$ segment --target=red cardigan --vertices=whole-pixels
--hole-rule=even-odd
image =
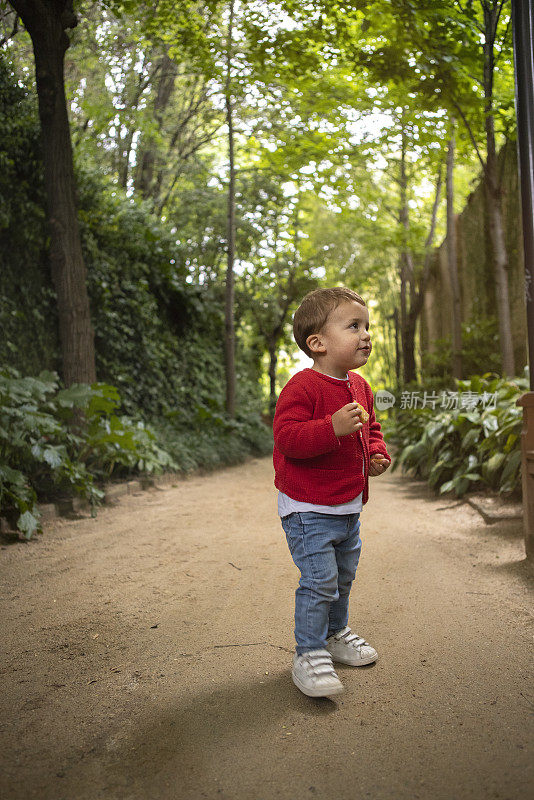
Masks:
[[[368,477],[370,456],[379,453],[391,460],[386,448],[379,423],[375,419],[372,390],[367,381],[356,372],[348,372],[348,381],[341,381],[307,367],[290,379],[281,392],[276,407],[273,423],[274,442],[273,459],[275,471],[275,487],[295,500],[324,505],[336,505],[350,501],[363,492],[363,504],[368,500]],[[331,417],[339,408],[353,401],[359,402],[369,413],[369,419],[358,432],[337,438],[334,432]]]

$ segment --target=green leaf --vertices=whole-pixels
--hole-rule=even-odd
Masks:
[[[23,473],[17,470],[13,469],[6,465],[0,465],[0,481],[5,481],[10,483],[16,486],[24,486],[26,482],[26,479]]]
[[[485,436],[488,436],[492,433],[498,430],[499,425],[498,420],[496,416],[491,414],[486,417],[482,419],[482,425],[484,432]]]
[[[42,455],[45,462],[49,464],[53,469],[61,465],[63,460],[59,452],[59,448],[48,448],[43,451]]]
[[[17,521],[17,528],[24,534],[26,539],[30,539],[34,532],[40,528],[39,519],[29,511],[26,511],[20,515]]]
[[[500,479],[502,485],[508,482],[514,474],[520,470],[521,460],[522,456],[521,451],[518,450],[510,454],[508,458]]]
[[[482,465],[482,473],[485,479],[493,484],[497,474],[506,460],[506,454],[502,453],[496,453],[491,456],[489,460]]]
[[[451,481],[456,491],[457,496],[459,497],[463,496],[469,487],[469,480],[463,475],[455,476],[455,478]]]
[[[480,434],[480,430],[478,427],[474,427],[465,434],[462,440],[462,450],[466,451],[471,449],[477,442],[479,438]]]
[[[480,464],[480,459],[476,456],[478,455],[470,454],[468,457],[467,465],[467,469],[471,471],[474,467],[478,467]]]
[[[518,434],[510,433],[507,438],[506,442],[504,446],[504,452],[510,453],[519,438]]]
[[[84,408],[86,407],[91,397],[91,387],[87,384],[73,384],[68,388],[59,391],[56,396],[56,400],[61,407],[73,408],[74,406]]]

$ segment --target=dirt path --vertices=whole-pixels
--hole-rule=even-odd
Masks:
[[[532,581],[524,564],[520,525],[514,522],[488,527],[470,507],[430,496],[425,487],[394,474],[372,479],[371,498],[362,515],[362,557],[352,595],[350,624],[379,650],[379,662],[366,668],[337,667],[347,691],[336,700],[306,698],[290,679],[294,592],[298,576],[277,517],[270,459],[264,459],[123,499],[118,507],[101,509],[97,518],[63,521],[33,544],[4,546],[0,552],[2,579],[2,725],[0,793],[5,800],[87,800],[270,799],[375,800],[516,800],[534,796],[534,714]]]

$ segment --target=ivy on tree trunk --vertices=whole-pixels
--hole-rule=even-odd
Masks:
[[[87,274],[81,248],[76,205],[76,195],[71,142],[64,83],[64,57],[69,45],[66,29],[75,27],[77,21],[72,2],[33,0],[12,0],[11,5],[19,15],[31,38],[34,52],[37,92],[42,135],[44,170],[50,229],[50,265],[57,297],[63,378],[67,386],[77,382],[93,383],[96,379],[94,339],[86,281]]]

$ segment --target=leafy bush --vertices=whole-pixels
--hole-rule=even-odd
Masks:
[[[187,426],[180,410],[164,419],[156,420],[153,425],[155,431],[180,469],[186,473],[198,469],[212,469],[242,462],[250,454],[265,455],[271,452],[273,444],[271,429],[261,422],[259,412],[253,409],[245,413],[238,411],[235,419],[230,419],[219,411],[215,402],[194,404],[187,416]]]
[[[462,374],[468,376],[477,375],[480,363],[486,365],[488,372],[498,372],[501,368],[501,358],[499,345],[498,326],[497,318],[491,316],[467,322],[462,324]],[[452,336],[434,340],[432,344],[432,351],[428,351],[423,354],[423,373],[434,379],[440,378],[443,385],[449,385],[452,360]]]
[[[15,80],[5,54],[0,52],[0,273],[2,277],[0,285],[0,363],[22,367],[25,374],[35,374],[44,367],[56,369],[56,354],[59,348],[57,329],[57,310],[47,253],[47,221],[39,122],[36,97]]]
[[[511,381],[486,372],[483,376],[474,376],[467,380],[456,380],[456,390],[467,405],[457,408],[423,408],[397,411],[383,423],[385,439],[400,448],[392,466],[392,471],[401,466],[415,477],[427,480],[431,487],[441,493],[454,491],[457,497],[462,497],[468,490],[476,488],[491,488],[502,494],[518,495],[521,490],[521,463],[520,434],[522,422],[522,409],[514,403],[528,388],[528,378],[524,377]],[[485,407],[469,406],[470,392],[481,396],[485,391],[488,396],[496,395],[496,403],[487,403]]]
[[[121,403],[117,388],[103,383],[77,384],[61,390],[57,373],[42,371],[38,377],[22,377],[14,367],[0,370],[0,511],[15,512],[17,528],[29,539],[36,530],[41,529],[36,503],[38,499],[54,499],[63,492],[75,493],[89,500],[93,509],[103,500],[103,491],[95,484],[95,480],[107,478],[113,473],[125,474],[135,471],[152,472],[176,468],[175,462],[158,444],[154,433],[145,423],[114,413]]]

